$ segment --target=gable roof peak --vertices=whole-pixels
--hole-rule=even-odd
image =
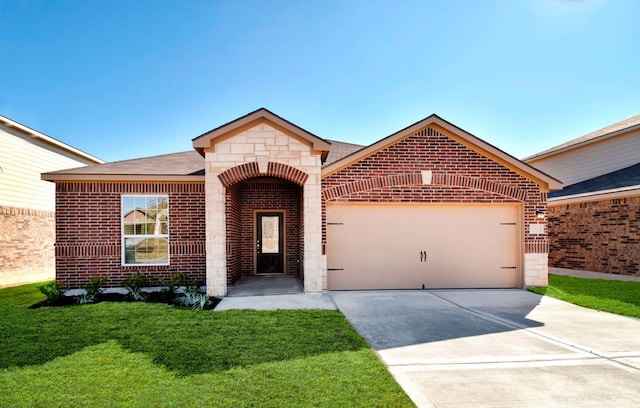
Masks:
[[[227,137],[241,132],[259,124],[267,122],[272,126],[283,132],[300,139],[310,144],[313,150],[320,151],[323,161],[325,160],[330,148],[329,142],[281,117],[266,108],[262,107],[245,115],[211,130],[197,137],[192,140],[194,149],[204,156],[204,149],[209,148],[216,143],[216,139],[220,140]]]
[[[322,178],[327,177],[392,145],[425,129],[430,128],[494,160],[534,181],[549,190],[562,189],[562,183],[558,180],[518,159],[453,124],[434,113],[427,117],[392,134],[368,146],[323,167],[322,172]]]

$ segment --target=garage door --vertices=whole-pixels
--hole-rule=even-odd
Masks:
[[[521,207],[509,205],[383,205],[327,204],[327,239],[328,287],[332,290],[363,289],[401,289],[432,288],[511,288],[520,286],[518,254],[518,215]]]

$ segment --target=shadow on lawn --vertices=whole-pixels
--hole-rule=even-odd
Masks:
[[[57,357],[70,355],[86,347],[114,340],[130,351],[150,355],[154,362],[183,375],[220,372],[231,368],[292,359],[339,351],[353,351],[368,347],[338,311],[244,311],[212,312],[187,310],[160,304],[128,303],[107,302],[89,305],[33,309],[27,307],[41,299],[34,284],[18,288],[0,290],[0,361],[0,368],[43,364]]]

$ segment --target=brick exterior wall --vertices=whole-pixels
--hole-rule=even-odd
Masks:
[[[160,277],[167,277],[172,273],[185,273],[189,282],[205,280],[205,204],[204,183],[120,183],[96,182],[92,183],[58,182],[56,186],[56,278],[63,281],[73,288],[84,287],[92,276],[110,275],[106,287],[122,286],[124,279],[137,271],[143,272],[153,283]],[[126,195],[169,195],[170,266],[122,266],[121,239],[121,196]]]
[[[55,255],[54,251],[55,229],[55,219],[54,212],[0,206],[0,287],[53,279],[55,272]]]
[[[242,200],[242,230],[243,254],[244,252],[242,271],[243,275],[255,275],[254,259],[256,238],[256,229],[254,211],[282,210],[286,211],[285,220],[285,254],[284,258],[285,266],[284,273],[288,275],[300,275],[300,268],[299,255],[301,246],[300,235],[301,222],[299,209],[301,198],[301,188],[295,184],[283,182],[265,183],[243,183]]]
[[[323,249],[326,245],[326,202],[384,202],[417,203],[505,203],[524,204],[524,254],[546,254],[548,250],[548,240],[546,232],[541,234],[529,234],[530,224],[544,224],[545,220],[536,217],[535,210],[546,212],[547,194],[542,192],[537,184],[502,165],[431,128],[426,128],[390,146],[323,179],[322,187],[323,235]],[[525,285],[546,284],[546,271],[528,270],[525,264]],[[432,171],[432,183],[424,186],[421,171]]]
[[[549,238],[550,244],[549,265],[555,267],[634,276],[640,276],[640,197],[630,197],[617,199],[562,205],[549,206]]]
[[[227,240],[226,257],[227,255],[227,283],[230,285],[237,281],[242,275],[243,259],[247,254],[243,254],[242,213],[242,183],[238,183],[227,187],[225,193],[226,222]]]
[[[300,275],[301,265],[302,242],[301,237],[302,228],[301,215],[302,189],[295,184],[276,179],[266,182],[267,178],[261,177],[227,186],[225,204],[226,210],[227,248],[227,284],[232,285],[243,275],[255,275],[255,265],[256,221],[254,211],[285,210],[285,251],[284,258],[286,275]]]

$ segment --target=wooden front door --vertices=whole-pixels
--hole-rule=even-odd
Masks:
[[[266,212],[262,213],[258,212],[256,219],[257,223],[256,228],[257,233],[256,248],[256,274],[284,273],[284,245],[283,213]]]

